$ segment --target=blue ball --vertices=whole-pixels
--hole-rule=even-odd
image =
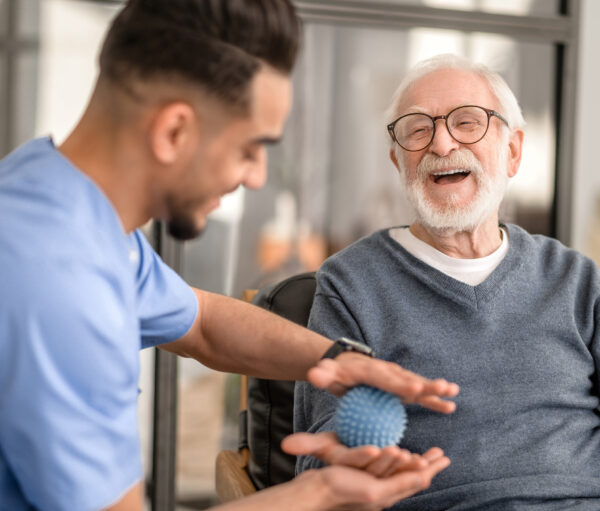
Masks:
[[[406,428],[406,411],[400,399],[393,394],[365,385],[360,385],[347,392],[340,400],[334,418],[334,427],[340,441],[348,447],[355,447],[363,445],[374,445],[380,447],[399,444]]]

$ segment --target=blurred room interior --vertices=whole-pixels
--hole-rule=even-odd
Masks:
[[[404,72],[419,60],[440,53],[454,53],[482,62],[502,74],[519,99],[527,122],[522,165],[502,208],[502,220],[519,224],[533,233],[549,234],[600,262],[600,173],[596,168],[595,138],[600,111],[600,71],[596,52],[600,51],[600,3],[596,0],[310,0],[295,2],[304,21],[304,44],[294,76],[294,104],[281,145],[269,149],[269,176],[267,186],[256,193],[238,189],[211,215],[206,232],[197,240],[180,244],[166,237],[159,225],[149,224],[144,230],[166,261],[194,286],[239,298],[244,289],[258,287],[295,273],[316,270],[324,258],[378,228],[410,223],[412,214],[403,197],[394,167],[390,161],[383,113]],[[59,144],[77,120],[89,96],[97,71],[95,60],[104,31],[123,3],[119,1],[65,0],[0,0],[0,158],[31,137],[49,135]],[[236,376],[213,372],[190,360],[176,362],[166,354],[148,350],[143,352],[139,418],[148,483],[148,509],[195,509],[202,509],[215,502],[213,462],[220,448],[236,446]]]

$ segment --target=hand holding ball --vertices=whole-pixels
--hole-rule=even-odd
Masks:
[[[393,394],[365,385],[360,385],[347,392],[340,400],[334,419],[335,430],[341,442],[349,447],[355,447],[363,445],[374,445],[380,447],[398,444],[403,436],[406,425],[406,411],[400,399]]]

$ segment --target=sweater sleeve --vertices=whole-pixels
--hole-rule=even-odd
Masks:
[[[344,300],[339,294],[330,274],[325,271],[319,271],[317,275],[317,287],[308,325],[310,329],[320,333],[331,339],[335,339],[344,336],[363,342],[362,335],[358,326]],[[327,391],[317,389],[307,382],[296,382],[294,397],[295,401],[294,410],[294,431],[314,433],[334,430],[334,417],[338,399]],[[299,456],[296,467],[297,473],[310,469],[324,466],[323,462],[311,456]]]

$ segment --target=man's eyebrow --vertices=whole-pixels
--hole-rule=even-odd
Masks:
[[[279,143],[281,139],[281,137],[274,137],[264,136],[262,137],[258,137],[254,139],[251,140],[251,144],[262,145],[273,145]]]

